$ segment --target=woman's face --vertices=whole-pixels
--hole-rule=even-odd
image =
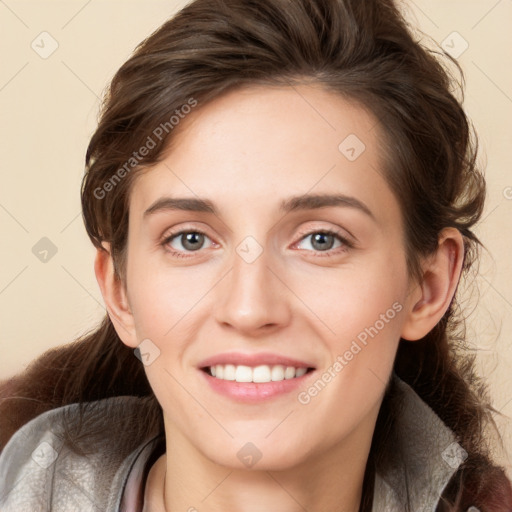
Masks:
[[[139,176],[131,194],[126,278],[128,304],[133,320],[135,345],[140,343],[148,379],[164,412],[166,433],[176,446],[223,466],[286,469],[335,451],[367,449],[411,300],[399,204],[382,175],[383,162],[376,119],[358,106],[317,86],[251,87],[229,93],[181,119],[172,148],[163,161]],[[208,366],[215,366],[216,378],[207,373]]]

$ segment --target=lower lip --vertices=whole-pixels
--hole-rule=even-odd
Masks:
[[[305,380],[316,372],[310,371],[302,376],[281,381],[273,381],[265,383],[256,383],[252,382],[248,383],[239,382],[220,379],[213,377],[204,371],[199,370],[213,390],[220,394],[239,402],[248,403],[257,403],[271,399],[291,392],[303,385]]]

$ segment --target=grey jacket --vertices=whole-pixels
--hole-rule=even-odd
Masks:
[[[80,442],[80,438],[71,440],[63,438],[62,421],[64,413],[72,415],[78,405],[73,404],[43,413],[19,429],[10,440],[0,455],[0,511],[5,512],[70,512],[74,511],[97,512],[117,512],[121,510],[125,485],[136,460],[138,464],[148,460],[163,443],[161,435],[136,434],[129,429],[129,416],[144,414],[145,400],[135,397],[124,396],[92,402],[82,426],[87,429],[87,423],[100,420],[105,432],[94,446]],[[468,455],[457,443],[453,433],[407,384],[394,375],[400,397],[401,408],[392,446],[387,447],[388,469],[376,475],[375,482],[373,512],[395,511],[434,512],[445,486]],[[87,452],[80,456],[69,449],[71,442]],[[410,501],[407,507],[407,493]]]

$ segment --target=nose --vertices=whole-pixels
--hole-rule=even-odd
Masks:
[[[214,317],[224,328],[229,327],[245,334],[255,336],[261,333],[287,325],[290,321],[289,296],[291,292],[284,283],[284,278],[270,259],[264,250],[257,259],[251,262],[247,261],[238,254],[234,255],[232,269],[217,287],[216,303]]]

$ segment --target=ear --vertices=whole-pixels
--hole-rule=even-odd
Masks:
[[[430,332],[441,319],[449,307],[458,285],[464,257],[464,242],[461,234],[456,228],[445,228],[439,237],[438,248],[436,252],[424,262],[421,282],[415,284],[415,289],[411,291],[407,307],[407,316],[402,329],[401,338],[412,341],[420,339]]]
[[[107,310],[109,316],[120,339],[128,346],[134,348],[137,346],[135,329],[133,317],[129,305],[126,290],[124,284],[114,271],[114,266],[109,243],[103,242],[103,248],[97,250],[94,267],[96,278],[100,288]]]

